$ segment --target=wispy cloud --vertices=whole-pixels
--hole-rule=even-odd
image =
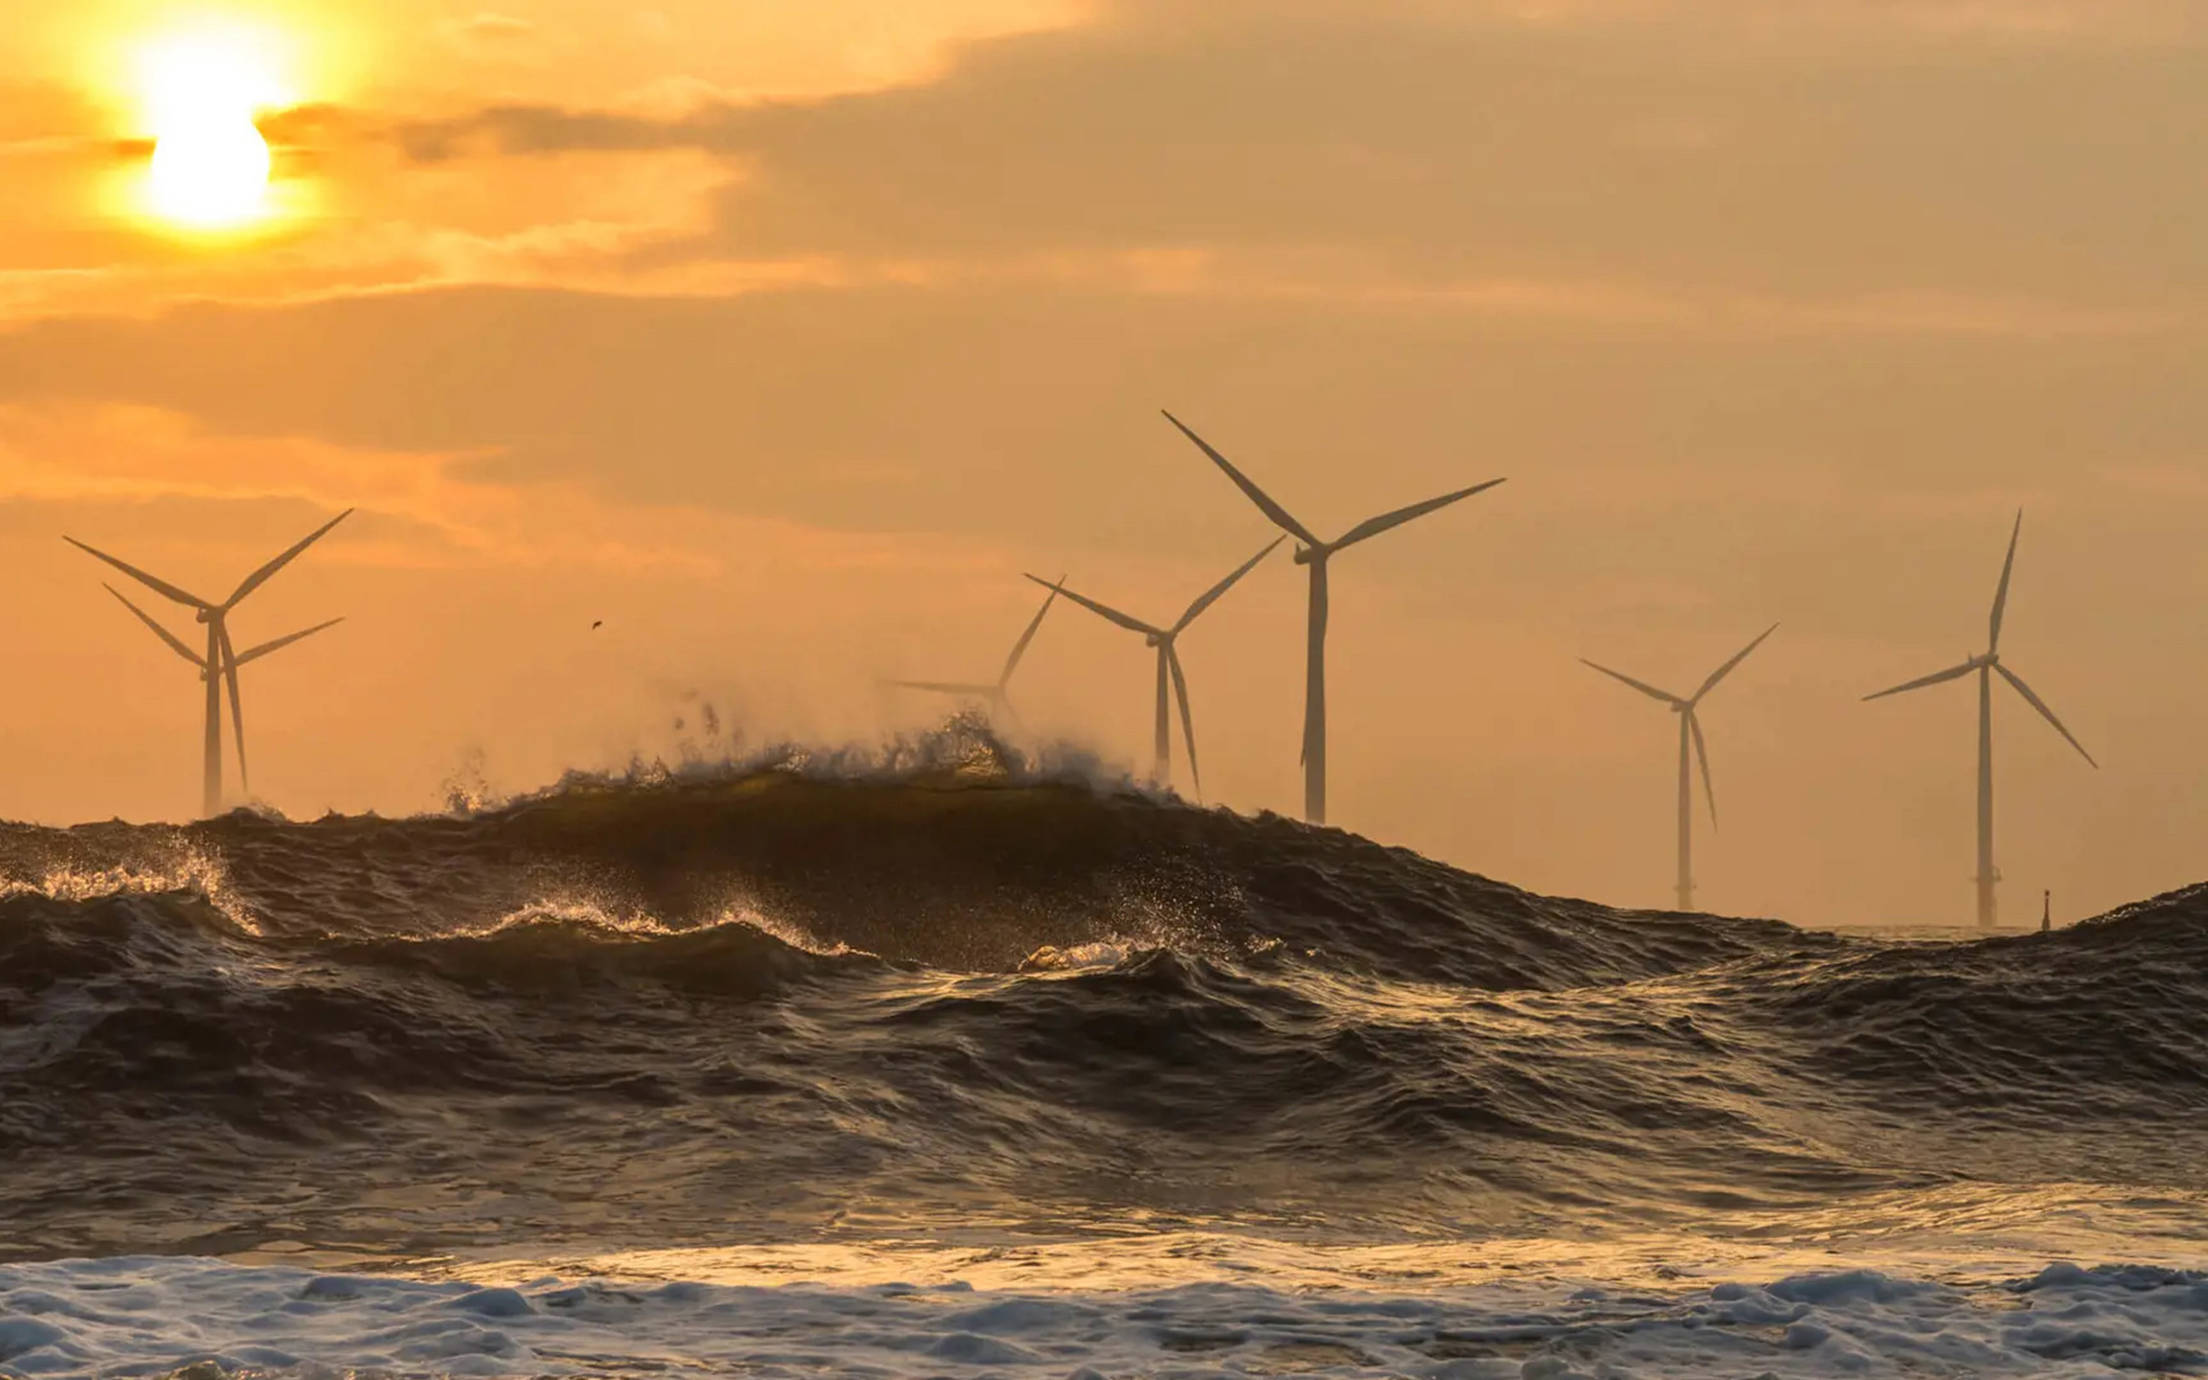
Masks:
[[[173,411],[126,405],[0,407],[0,495],[21,501],[142,503],[173,498],[224,502],[286,500],[330,512],[357,505],[419,534],[412,540],[387,540],[372,548],[355,547],[352,559],[407,566],[522,565],[575,562],[624,569],[667,567],[702,575],[716,568],[706,555],[620,537],[602,505],[569,487],[553,485],[525,489],[470,481],[462,473],[474,456],[374,451],[306,437],[219,436]],[[547,530],[560,533],[554,544],[543,540]]]
[[[343,444],[307,435],[243,435],[219,432],[175,410],[124,404],[0,405],[0,498],[28,503],[140,505],[170,500],[225,506],[286,501],[327,513],[355,507],[377,519],[374,536],[347,544],[345,562],[415,569],[558,568],[709,579],[740,571],[752,576],[784,570],[995,569],[1003,557],[923,535],[831,530],[778,518],[621,499],[583,481],[557,478],[517,481],[498,478],[497,452],[408,452]]]
[[[1466,24],[1505,22],[1537,27],[1615,30],[1621,26],[1668,26],[1727,32],[1740,39],[1760,36],[1932,38],[2159,41],[2208,33],[2200,7],[2186,0],[1962,0],[1838,0],[1832,3],[1770,3],[1764,0],[1396,0],[1390,9],[1423,15],[1433,21]],[[1291,0],[1306,13],[1351,16],[1371,9],[1341,0]]]
[[[530,20],[494,11],[480,11],[464,18],[447,21],[443,31],[452,36],[474,42],[498,43],[524,38],[537,32],[537,25]]]

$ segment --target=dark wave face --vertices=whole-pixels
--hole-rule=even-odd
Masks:
[[[1415,1237],[1677,1226],[1767,1233],[1782,1218],[1808,1232],[1951,1185],[2100,1184],[2145,1198],[2208,1191],[2208,887],[2177,893],[2065,931],[1954,945],[1845,940],[1768,922],[1633,912],[1531,894],[1348,835],[1066,782],[765,772],[634,783],[582,782],[497,810],[453,817],[285,822],[242,813],[191,828],[6,826],[0,842],[0,1255],[230,1250],[282,1238],[404,1255],[514,1242],[580,1249],[927,1232],[941,1239],[1223,1220],[1303,1236]]]

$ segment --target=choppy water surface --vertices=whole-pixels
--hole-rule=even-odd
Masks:
[[[580,1317],[550,1297],[577,1280],[685,1281],[729,1291],[799,1279],[891,1312],[921,1306],[890,1286],[1077,1290],[1106,1312],[1137,1290],[1284,1290],[1261,1314],[1325,1289],[1475,1311],[1448,1289],[1545,1289],[1596,1278],[1661,1312],[1718,1271],[1809,1274],[1860,1264],[1978,1289],[2053,1261],[2200,1266],[2208,1222],[2208,888],[2173,894],[2052,934],[1933,944],[1803,933],[1775,922],[1631,912],[1531,894],[1344,834],[1061,781],[772,772],[588,783],[468,816],[287,822],[241,814],[184,829],[113,825],[0,832],[0,1262],[0,1371],[126,1365],[92,1323],[10,1352],[11,1301],[117,1272],[155,1308],[189,1287],[292,1288],[281,1266],[381,1272],[390,1307],[444,1308],[447,1291],[554,1275],[515,1317]],[[1241,1373],[1294,1359],[1401,1374],[1411,1352],[1358,1335],[1160,1352]],[[1065,1374],[1081,1362],[1056,1316],[1022,1347]],[[459,1368],[561,1370],[511,1328],[509,1366],[494,1347]],[[1528,1332],[1518,1350],[1426,1360],[1519,1366],[1567,1352]],[[1027,1365],[981,1349],[914,1359],[921,1372]],[[358,1347],[328,1364],[451,1368]],[[2190,1298],[2191,1276],[2160,1276],[2140,1297]],[[2121,1292],[2139,1282],[2065,1279],[2043,1287]]]

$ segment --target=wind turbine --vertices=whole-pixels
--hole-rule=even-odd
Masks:
[[[1989,619],[1989,646],[1984,653],[1967,658],[1963,663],[1864,697],[1868,701],[1978,673],[1977,874],[1975,878],[1978,924],[1988,929],[1996,925],[1996,883],[2000,880],[1993,858],[1992,676],[1997,673],[2095,769],[2099,765],[2046,704],[2018,675],[2001,662],[1998,647],[2022,516],[2018,511]]]
[[[1156,686],[1154,728],[1154,779],[1169,784],[1171,748],[1168,678],[1178,701],[1194,790],[1201,800],[1200,773],[1185,678],[1177,650],[1177,638],[1191,623],[1277,547],[1284,538],[1277,538],[1192,602],[1170,628],[1150,624],[1065,588],[1063,575],[1055,585],[1029,573],[1028,578],[1057,592],[1117,625],[1143,635],[1147,646],[1156,648]]]
[[[1586,665],[1668,705],[1680,718],[1677,801],[1677,910],[1692,911],[1690,741],[1694,756],[1699,762],[1706,800],[1714,831],[1717,819],[1706,745],[1697,713],[1699,703],[1779,625],[1774,624],[1711,673],[1691,697],[1680,697],[1582,657]]]
[[[209,602],[69,536],[63,539],[175,602],[195,610],[195,618],[208,628],[204,658],[195,654],[142,613],[138,615],[202,670],[206,685],[203,764],[203,817],[220,812],[222,796],[221,714],[223,685],[226,681],[239,745],[242,785],[244,774],[242,711],[239,701],[237,669],[244,661],[233,648],[226,622],[228,614],[245,598],[354,511],[349,508],[248,575],[222,604]],[[256,658],[320,629],[314,628],[251,649]]]
[[[242,792],[251,795],[242,719],[242,707],[235,678],[236,669],[345,620],[338,617],[263,643],[237,654],[222,668],[230,683],[230,701]],[[211,680],[215,671],[208,661],[109,584],[102,586],[179,655],[198,669],[203,681]]]
[[[1168,411],[1163,414],[1219,467],[1271,521],[1300,543],[1293,559],[1310,569],[1306,700],[1302,758],[1305,774],[1305,818],[1322,825],[1326,816],[1326,739],[1324,647],[1328,616],[1328,560],[1343,549],[1504,482],[1496,479],[1400,508],[1357,524],[1331,543],[1321,540],[1237,469],[1226,458]]]
[[[1002,712],[1015,726],[1020,722],[1008,696],[1008,683],[1057,595],[1054,587],[1029,622],[1006,658],[999,676],[994,683],[976,683],[906,680],[893,680],[888,683],[898,687],[979,699],[987,704],[992,714]]]

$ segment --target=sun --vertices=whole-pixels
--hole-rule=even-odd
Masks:
[[[148,187],[150,203],[158,215],[182,225],[206,229],[234,227],[260,218],[266,206],[271,156],[266,142],[249,118],[214,118],[160,135],[151,161]]]
[[[147,206],[154,215],[179,227],[204,231],[235,229],[262,219],[269,212],[270,148],[255,122],[258,113],[287,103],[265,45],[246,32],[222,29],[205,29],[169,36],[146,45],[139,56],[142,96],[154,146],[146,184]]]

